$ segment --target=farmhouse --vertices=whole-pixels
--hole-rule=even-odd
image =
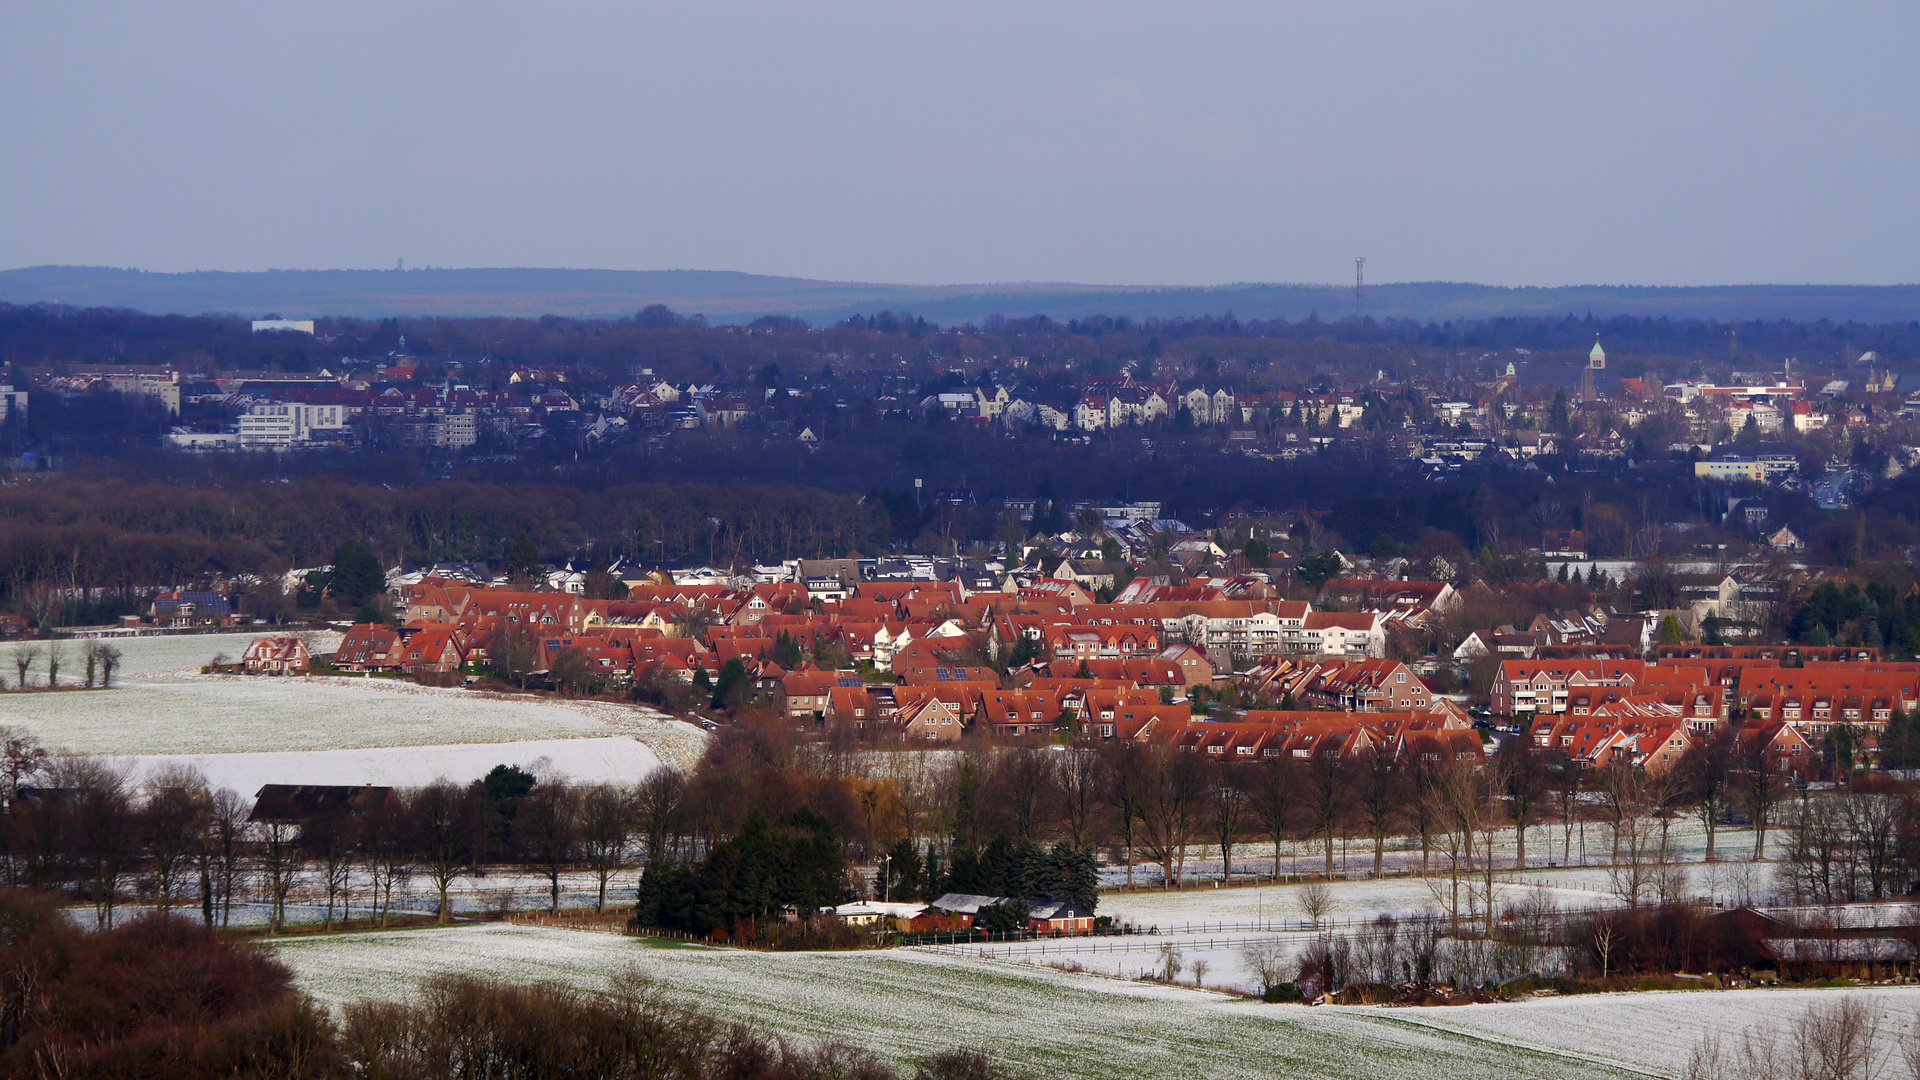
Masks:
[[[250,643],[242,657],[243,669],[250,674],[303,674],[308,671],[313,658],[311,650],[303,640],[294,636],[263,636]]]

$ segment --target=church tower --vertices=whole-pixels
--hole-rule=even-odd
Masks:
[[[1594,372],[1605,369],[1605,353],[1596,337],[1596,342],[1590,353],[1589,362],[1582,374],[1579,400],[1583,402],[1598,400],[1594,381],[1595,377]]]

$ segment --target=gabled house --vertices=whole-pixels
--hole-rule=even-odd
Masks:
[[[314,656],[305,641],[295,636],[269,636],[257,638],[248,645],[242,656],[243,669],[250,674],[305,674],[309,669]]]
[[[912,742],[957,742],[965,732],[965,712],[961,706],[932,695],[900,707],[887,721],[898,731],[903,739]]]
[[[400,671],[405,660],[405,645],[397,631],[382,623],[354,624],[345,634],[333,657],[333,666],[343,671],[355,672]]]

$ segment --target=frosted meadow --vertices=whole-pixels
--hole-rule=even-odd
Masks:
[[[685,769],[695,763],[706,738],[698,728],[644,707],[495,695],[369,678],[271,678],[201,675],[198,670],[217,653],[236,658],[255,634],[220,634],[117,639],[125,658],[111,692],[0,694],[0,723],[32,734],[56,753],[120,756],[255,754],[290,751],[324,751],[620,737],[641,741],[653,757]],[[62,685],[78,681],[78,644],[68,642]],[[0,671],[12,681],[15,644],[0,648]],[[397,776],[393,783],[424,783],[426,777]],[[322,649],[337,643],[337,636],[317,644]],[[35,681],[44,683],[44,656]]]

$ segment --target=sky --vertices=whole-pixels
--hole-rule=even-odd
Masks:
[[[0,268],[77,263],[153,270],[514,266],[723,270],[887,283],[1061,281],[1118,284],[1351,281],[1354,256],[1365,256],[1368,281],[1452,280],[1504,285],[1894,284],[1920,281],[1920,9],[1910,0],[1843,3],[1284,2],[729,2],[168,0],[11,0],[0,8]]]

